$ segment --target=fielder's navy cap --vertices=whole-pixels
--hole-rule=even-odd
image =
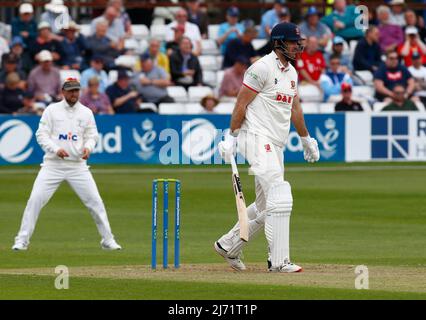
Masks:
[[[308,17],[314,15],[319,15],[319,13],[317,9],[315,8],[317,7],[312,6],[310,7],[309,7],[307,11],[305,16]]]

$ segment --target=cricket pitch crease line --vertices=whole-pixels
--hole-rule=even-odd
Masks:
[[[247,284],[293,286],[301,286],[348,289],[354,289],[355,271],[355,265],[317,264],[303,264],[304,272],[295,274],[267,273],[265,264],[260,263],[250,264],[246,272],[240,272],[232,271],[226,264],[193,264],[183,265],[177,270],[171,267],[165,271],[161,268],[153,270],[147,265],[69,267],[70,278],[89,278],[122,280],[127,279],[159,281],[168,281],[189,282]],[[409,292],[426,293],[426,285],[424,281],[426,274],[424,266],[409,267],[399,266],[370,266],[369,273],[370,290],[376,290],[398,292]],[[25,269],[0,269],[0,275],[29,276],[40,276],[55,277],[54,268],[27,268]]]
[[[96,174],[154,174],[159,172],[168,173],[229,173],[229,167],[217,168],[204,168],[201,166],[198,168],[190,167],[192,168],[167,168],[167,166],[155,168],[143,168],[121,169],[114,168],[108,169],[96,169],[96,165],[91,171]],[[404,171],[421,170],[426,170],[426,166],[424,165],[405,166],[401,165],[396,165],[394,166],[361,166],[343,167],[339,166],[333,167],[293,167],[285,168],[285,172],[295,173],[300,172],[347,172],[370,171],[387,171],[400,170]],[[40,169],[4,169],[0,168],[0,175],[31,174],[37,173]]]

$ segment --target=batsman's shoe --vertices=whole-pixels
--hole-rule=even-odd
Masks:
[[[102,240],[101,243],[102,249],[107,250],[122,250],[122,247],[113,239],[106,241]]]
[[[240,255],[236,257],[229,257],[227,251],[223,249],[219,242],[218,241],[214,243],[214,248],[217,253],[223,257],[234,270],[238,271],[242,271],[246,270],[246,268],[244,264],[240,259]]]
[[[302,267],[290,262],[288,262],[277,268],[274,268],[270,267],[269,270],[271,272],[290,273],[294,273],[301,272],[303,271]]]
[[[22,242],[15,242],[15,243],[12,248],[12,250],[17,251],[24,251],[28,249],[28,245]]]

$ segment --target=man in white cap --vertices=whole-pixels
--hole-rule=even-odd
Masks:
[[[405,1],[403,0],[393,0],[388,3],[388,4],[391,8],[390,21],[391,24],[396,25],[403,27],[406,25],[405,16],[404,17],[405,11]]]
[[[51,2],[45,5],[45,12],[40,16],[40,21],[45,21],[49,23],[51,27],[52,32],[55,34],[59,34],[63,26],[67,24],[71,19],[67,6],[65,6],[63,0],[51,0]]]
[[[407,68],[413,64],[412,60],[412,56],[414,53],[418,53],[422,59],[422,63],[426,63],[426,45],[422,41],[419,36],[417,28],[413,26],[410,26],[405,29],[405,42],[398,47],[398,54],[404,59],[404,63]]]
[[[58,69],[53,66],[53,57],[51,53],[47,50],[43,50],[37,55],[37,59],[40,65],[32,70],[28,78],[28,90],[34,93],[37,101],[42,102],[49,104],[52,100],[56,101],[60,100],[61,95],[60,88],[60,73]]]
[[[61,63],[63,52],[61,44],[62,38],[61,36],[59,41],[57,36],[52,33],[50,24],[45,21],[41,21],[38,26],[38,32],[39,32],[38,36],[34,42],[29,45],[29,51],[33,59],[35,59],[36,55],[43,50],[47,50],[51,52],[53,56],[53,60],[58,64],[62,64]]]
[[[22,3],[19,8],[19,16],[14,18],[11,25],[12,27],[12,37],[17,37],[17,36],[21,37],[26,45],[29,45],[32,41],[36,39],[37,35],[37,24],[33,16],[34,11],[32,4],[28,3]]]
[[[12,249],[17,250],[27,250],[30,240],[35,228],[37,220],[41,210],[47,203],[63,181],[67,181],[88,209],[96,224],[98,231],[102,238],[101,243],[102,248],[108,250],[120,250],[121,246],[115,241],[109,223],[105,207],[92,176],[87,165],[87,161],[98,140],[98,133],[96,123],[92,111],[79,102],[80,84],[77,79],[69,78],[62,84],[62,93],[64,97],[62,101],[50,105],[45,109],[36,134],[37,141],[45,153],[42,166],[36,179],[22,219],[22,224]]]

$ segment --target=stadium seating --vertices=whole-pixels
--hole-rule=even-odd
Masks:
[[[330,103],[323,103],[319,104],[319,112],[322,113],[334,113],[335,111],[335,103],[328,102]]]
[[[216,40],[218,37],[218,33],[220,26],[221,25],[216,24],[214,25],[209,25],[208,28],[208,33],[209,39]]]
[[[313,85],[309,84],[304,84],[299,86],[299,93],[300,97],[303,102],[321,102],[323,99],[323,95],[319,88]]]
[[[319,107],[318,103],[312,102],[302,102],[301,104],[303,112],[306,114],[319,113]]]
[[[137,24],[133,25],[132,26],[132,31],[133,37],[137,40],[148,39],[150,34],[150,32],[147,26],[142,24],[136,25]]]
[[[141,103],[139,106],[139,110],[142,111],[147,111],[158,112],[158,108],[157,107],[154,103]]]
[[[173,98],[176,102],[187,102],[188,100],[188,96],[187,92],[184,87],[180,86],[168,86],[167,89],[168,95]]]
[[[377,102],[375,103],[374,103],[373,107],[373,111],[376,112],[381,112],[384,107],[390,103],[386,102]]]
[[[363,71],[355,71],[355,75],[359,77],[364,83],[366,85],[373,85],[373,75],[370,71],[366,70],[361,70]]]
[[[187,103],[189,104],[185,104],[185,113],[188,114],[200,114],[205,113],[205,109],[198,103]]]
[[[159,106],[159,114],[169,115],[176,114],[185,114],[185,105],[181,103],[161,103]]]
[[[218,65],[216,57],[211,55],[202,55],[198,57],[201,67],[204,70],[208,70],[215,71],[220,69],[220,65]]]
[[[252,42],[252,44],[255,50],[259,50],[260,49],[267,44],[268,40],[264,39],[254,39]]]
[[[84,24],[80,25],[80,32],[83,36],[88,37],[91,35],[91,25],[89,24]]]
[[[164,41],[166,37],[166,25],[151,25],[150,30],[150,34],[151,38],[154,38],[159,40]]]
[[[204,83],[212,87],[214,87],[217,85],[216,72],[207,70],[205,71],[203,71],[203,83]]]
[[[233,110],[235,106],[235,104],[234,103],[230,103],[222,102],[224,103],[220,103],[214,108],[215,113],[222,114],[232,114]]]
[[[200,102],[202,98],[208,95],[213,95],[213,91],[210,87],[204,86],[195,86],[193,87],[189,87],[188,90],[189,101],[192,102]]]
[[[371,86],[353,86],[352,91],[352,96],[354,100],[363,101],[367,100],[368,101],[374,100],[374,96],[375,92],[374,88]]]
[[[201,40],[201,49],[202,55],[219,55],[220,53],[215,40],[209,39],[205,39]]]
[[[108,74],[108,84],[111,85],[117,81],[118,77],[118,71],[116,70],[110,70]]]

